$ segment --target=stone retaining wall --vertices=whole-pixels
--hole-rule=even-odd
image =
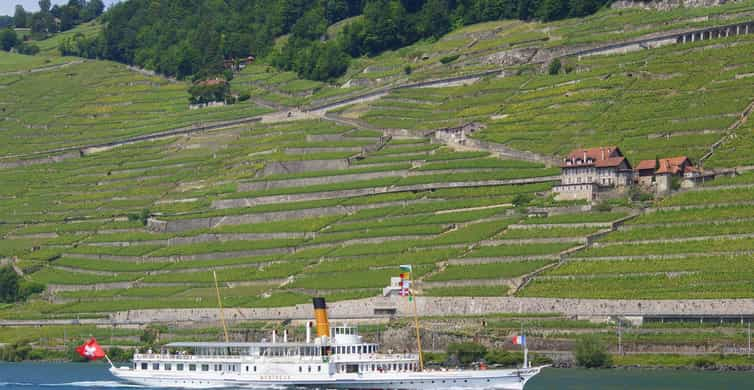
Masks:
[[[301,219],[325,216],[339,215],[343,215],[355,212],[359,210],[377,208],[390,206],[403,207],[414,204],[433,202],[430,200],[426,200],[420,199],[418,200],[387,202],[363,205],[351,206],[332,206],[307,209],[260,213],[226,216],[164,221],[154,218],[149,218],[147,226],[149,230],[157,232],[179,232],[189,230],[194,230],[219,226],[271,222],[295,219]]]
[[[267,176],[271,175],[297,173],[317,171],[339,170],[348,168],[349,164],[347,160],[343,159],[338,159],[334,160],[315,160],[293,161],[269,161],[265,166],[262,172],[262,176]]]
[[[376,187],[348,190],[333,191],[265,196],[253,198],[227,199],[216,200],[212,202],[212,207],[218,209],[249,207],[258,205],[305,201],[345,198],[391,193],[413,191],[419,191],[448,188],[461,188],[540,183],[558,180],[559,176],[546,176],[544,177],[515,179],[460,182],[432,183],[402,186]]]
[[[499,297],[416,297],[417,311],[422,316],[438,316],[483,315],[494,313],[557,313],[570,316],[600,316],[683,315],[737,315],[754,313],[754,299],[688,300],[622,300],[576,299]],[[413,305],[400,297],[377,297],[357,300],[333,302],[328,304],[330,319],[360,319],[385,317],[374,313],[374,309],[395,309],[397,317],[413,317]],[[110,314],[110,320],[121,323],[188,322],[219,321],[219,309],[181,309],[135,310]],[[264,320],[307,320],[312,318],[312,305],[307,303],[291,307],[273,308],[249,308],[227,309],[224,316],[231,321]]]
[[[471,265],[495,263],[517,262],[522,261],[549,260],[559,260],[561,255],[555,254],[551,254],[549,255],[514,256],[491,257],[479,258],[460,258],[447,260],[447,264],[452,265]]]
[[[387,177],[403,177],[408,174],[409,170],[388,170],[390,171],[369,172],[363,173],[343,174],[328,176],[306,178],[266,181],[244,182],[238,183],[238,192],[256,191],[280,188],[301,187],[307,186],[339,183],[366,180],[377,179]]]

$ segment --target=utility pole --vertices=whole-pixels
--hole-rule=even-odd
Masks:
[[[617,330],[618,342],[618,354],[622,356],[623,355],[622,338],[622,322],[620,318],[620,317],[617,318],[618,324]]]
[[[747,354],[750,358],[751,354],[751,320],[749,320],[748,323],[748,333],[747,331],[748,337],[748,345]]]

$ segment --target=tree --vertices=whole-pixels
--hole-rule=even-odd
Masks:
[[[19,43],[17,36],[14,30],[10,28],[6,28],[0,35],[0,48],[5,51],[9,51]]]
[[[548,68],[548,74],[552,75],[556,75],[559,73],[562,66],[560,59],[556,58],[549,63]]]
[[[49,13],[51,9],[51,1],[49,0],[40,0],[38,3],[38,4],[40,8],[40,12],[44,14],[45,13]]]
[[[419,32],[421,36],[438,38],[450,31],[451,23],[448,2],[445,0],[427,0],[421,11],[419,19]]]
[[[16,5],[14,15],[13,20],[15,27],[20,28],[27,28],[27,13],[22,5]]]
[[[484,357],[488,350],[482,345],[475,343],[466,342],[462,343],[450,343],[447,348],[448,355],[455,356],[459,362],[466,365],[479,360]]]
[[[9,266],[0,268],[0,302],[9,303],[15,302],[18,298],[19,292],[19,277],[14,270]]]
[[[612,366],[612,361],[606,347],[600,338],[595,334],[587,334],[578,339],[576,346],[575,355],[578,365],[588,368],[602,368]]]
[[[561,19],[568,15],[568,0],[542,0],[539,5],[537,9],[536,16],[540,19],[544,21],[549,21]]]

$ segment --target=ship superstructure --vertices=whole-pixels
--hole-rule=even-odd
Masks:
[[[365,342],[354,325],[329,326],[324,298],[314,298],[315,322],[307,321],[305,342],[289,342],[287,331],[283,333],[282,341],[278,341],[278,335],[274,332],[270,341],[256,342],[179,342],[167,344],[159,352],[135,353],[131,367],[111,367],[112,374],[125,380],[147,386],[197,388],[249,386],[299,386],[316,388],[393,389],[407,389],[449,387],[469,387],[521,389],[530,378],[539,373],[542,367],[530,368],[525,361],[523,368],[507,370],[472,370],[434,371],[420,370],[419,355],[385,352],[381,351],[378,344]],[[316,333],[312,338],[312,328]]]

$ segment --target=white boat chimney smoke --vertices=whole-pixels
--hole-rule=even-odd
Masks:
[[[276,343],[276,339],[277,333],[275,329],[273,329],[272,332],[272,342],[273,344]]]
[[[286,329],[288,328],[284,329],[283,338],[283,342],[286,343],[288,342],[288,329]]]

